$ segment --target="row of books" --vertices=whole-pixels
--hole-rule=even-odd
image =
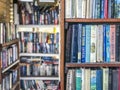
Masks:
[[[32,62],[34,63],[24,65],[20,67],[21,73],[20,71],[22,77],[23,76],[58,76],[58,73],[59,69],[58,68],[58,64],[46,64],[50,62],[40,64],[42,63],[40,62]]]
[[[33,57],[29,56],[22,56],[21,58],[20,56],[20,61],[22,65],[21,66],[20,68],[21,72],[21,76],[58,76],[59,68],[58,69],[59,65],[58,66],[59,63],[59,62],[57,58],[55,57],[45,57],[41,56],[43,57],[39,56],[31,56]]]
[[[23,52],[30,53],[59,53],[59,33],[53,33],[39,32],[19,32],[20,44],[20,52],[21,52],[25,53]]]
[[[11,40],[16,39],[16,26],[10,23],[0,23],[0,44],[2,44],[10,41]]]
[[[18,79],[18,74],[19,76],[18,70],[14,70],[10,69],[12,70],[7,71],[5,74],[4,78],[2,79],[1,90],[12,90],[10,89],[14,87],[13,86],[17,83]]]
[[[39,6],[37,3],[35,6],[34,2],[19,2],[18,11],[15,11],[19,13],[18,17],[22,19],[19,19],[21,25],[22,24],[37,24],[44,25],[48,24],[46,25],[51,24],[55,24],[53,25],[59,24],[59,7],[57,6],[52,6],[45,4],[47,5]]]
[[[18,48],[16,44],[14,44],[6,48],[3,48],[1,52],[0,51],[1,55],[1,65],[2,69],[6,68],[6,67],[15,62],[18,58]]]
[[[120,18],[120,10],[119,12],[120,5],[120,1],[118,0],[65,0],[65,10],[66,18]]]
[[[78,69],[69,69],[67,73],[67,77],[66,80],[67,78],[66,82],[67,80],[66,85],[66,90],[119,90],[120,88],[120,68],[107,68],[95,69],[85,68],[82,68]]]
[[[47,81],[35,80],[21,80],[21,90],[60,90],[59,81],[54,80],[53,82],[53,80],[51,81],[45,80]]]
[[[119,41],[120,35],[120,25],[106,24],[92,25],[88,24],[90,25],[77,23],[79,24],[73,24],[69,25],[67,29],[66,30],[66,62],[78,63],[95,62],[119,62],[120,52],[120,48],[119,50],[120,45]]]

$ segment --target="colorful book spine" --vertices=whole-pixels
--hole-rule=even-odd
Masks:
[[[90,43],[91,47],[90,50],[91,50],[90,55],[90,62],[96,62],[96,38],[97,26],[93,25],[91,27],[91,45]]]
[[[110,47],[111,45],[110,50],[111,54],[110,52],[111,60],[111,62],[115,62],[115,51],[116,53],[115,48],[115,41],[116,37],[115,39],[116,33],[116,26],[114,25],[110,25]]]
[[[96,70],[91,70],[91,77],[90,81],[91,85],[90,86],[90,90],[96,90]]]
[[[105,58],[106,61],[104,62],[110,62],[110,25],[106,25],[106,60]]]
[[[81,43],[82,35],[81,37],[82,33],[82,24],[78,24],[77,27],[78,25],[78,40],[77,38],[78,42],[78,63],[81,63]]]
[[[82,78],[82,70],[80,69],[76,69],[76,90],[81,90]]]
[[[86,55],[85,59],[86,57],[85,62],[90,62],[90,44],[91,40],[90,42],[91,38],[91,25],[86,25],[86,52],[85,50],[86,54],[85,57]]]
[[[85,25],[83,25],[82,30],[82,43],[81,48],[82,54],[81,63],[85,63],[86,58],[85,60],[86,51],[85,53],[86,49],[85,51],[86,47],[85,43],[86,41],[86,34]]]

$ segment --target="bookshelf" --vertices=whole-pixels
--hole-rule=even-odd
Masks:
[[[61,66],[60,61],[61,63],[61,56],[60,58],[61,52],[61,33],[60,22],[61,24],[60,17],[60,4],[59,0],[44,1],[40,0],[19,0],[18,3],[19,6],[17,6],[19,11],[15,11],[18,12],[15,16],[17,16],[17,14],[19,14],[17,18],[19,19],[19,22],[16,21],[17,27],[17,35],[20,40],[19,44],[20,48],[20,71],[20,82],[21,90],[28,89],[30,89],[30,87],[34,87],[34,89],[41,89],[42,90],[51,88],[52,90],[54,87],[58,89],[59,88],[59,84],[61,80],[60,70]],[[32,86],[33,85],[27,87],[27,84],[32,83],[33,83],[38,87]],[[40,88],[37,85],[40,84]],[[25,13],[27,15],[24,17]],[[27,6],[27,7],[25,6],[26,4]],[[22,84],[25,83],[27,83],[26,84]],[[43,87],[44,89],[41,88]]]
[[[14,39],[12,40],[11,40],[2,44],[0,44],[0,49],[1,57],[0,55],[1,60],[1,64],[0,65],[1,65],[0,72],[1,73],[0,76],[1,80],[0,78],[0,86],[1,90],[4,89],[6,89],[15,90],[20,88],[20,84],[19,73],[19,39]],[[13,51],[11,53],[9,48],[9,47],[13,48],[11,50]],[[13,56],[10,56],[10,52],[11,54]],[[3,58],[8,57],[5,59]],[[5,61],[5,62],[3,61],[4,59]],[[12,50],[13,49],[14,47],[14,50]],[[13,59],[10,59],[11,58]]]
[[[109,12],[105,11],[108,13],[105,15],[108,15],[106,19],[106,16],[101,18],[100,16],[98,17],[95,16],[95,17],[88,16],[88,12],[90,16],[88,5],[90,8],[91,2],[90,4],[90,0],[75,0],[77,1],[71,0],[61,0],[62,6],[61,10],[62,14],[62,25],[61,23],[62,30],[65,30],[62,33],[64,40],[63,48],[62,48],[64,51],[61,57],[63,61],[61,62],[62,64],[62,68],[63,72],[61,78],[61,86],[62,90],[68,90],[67,88],[68,86],[69,90],[80,89],[80,87],[76,89],[77,88],[74,88],[79,86],[75,86],[76,81],[74,80],[77,80],[79,81],[78,85],[80,86],[81,81],[86,82],[85,84],[85,86],[82,84],[81,88],[82,87],[83,87],[82,90],[91,90],[89,89],[93,87],[86,87],[90,84],[88,82],[92,83],[90,82],[92,81],[86,81],[87,80],[91,80],[89,75],[91,75],[88,73],[97,73],[97,71],[97,70],[102,69],[103,73],[106,73],[103,71],[106,71],[110,73],[117,72],[119,72],[120,63],[119,60],[117,61],[104,62],[106,61],[99,62],[95,61],[96,62],[80,62],[74,61],[72,62],[70,58],[66,57],[66,42],[69,41],[65,38],[70,38],[70,36],[67,37],[67,31],[71,30],[70,26],[79,24],[86,25],[100,25],[104,24],[113,25],[113,24],[118,25],[120,24],[120,19],[118,16],[114,16],[114,18]],[[110,87],[109,86],[109,84],[107,84],[108,86],[105,86],[101,87],[101,90],[107,90],[103,87],[107,87],[108,90],[111,90],[117,88],[117,86],[115,87],[113,83],[109,82],[107,82],[114,86]],[[93,0],[96,4],[96,2],[99,4],[98,2],[106,1],[103,3],[107,3],[107,5],[108,5],[107,0]],[[100,7],[96,5],[92,2],[92,7],[96,6],[97,9],[98,7],[101,9]],[[112,74],[113,75],[112,77],[114,81],[112,82],[117,82],[114,77],[116,75]],[[108,6],[107,8],[108,9],[104,8],[104,10],[110,10],[112,7]],[[85,77],[85,80],[81,80],[82,77]],[[117,8],[117,6],[116,4],[120,2],[116,2],[113,4],[115,4]],[[68,42],[69,44],[73,42],[72,41],[71,39],[68,40],[71,40],[70,42]],[[111,12],[114,12],[114,11],[115,10],[111,9]],[[106,79],[106,81],[109,81],[107,76]],[[85,6],[80,6],[81,4],[81,3]],[[97,10],[93,8],[92,11]],[[114,13],[119,13],[119,11],[117,11]],[[75,27],[74,30],[77,29],[75,30],[79,29]],[[115,46],[116,49],[116,47],[118,48],[120,46]],[[106,77],[104,76],[106,74],[103,74],[103,77]],[[88,32],[86,29],[85,33]],[[101,82],[103,83],[106,85],[105,82]],[[67,46],[70,48],[71,48],[71,46]],[[104,69],[109,69],[108,71]],[[71,80],[73,81],[71,85]],[[85,8],[86,9],[81,9],[81,8]],[[80,16],[80,14],[82,15],[84,16]],[[74,46],[74,49],[72,49],[73,51],[75,48]],[[78,77],[76,76],[74,75],[78,75]],[[95,77],[98,78],[96,75]],[[94,13],[95,12],[91,13],[94,14]],[[120,54],[118,51],[119,55],[120,55]],[[80,54],[81,56],[83,55],[81,54]],[[82,56],[81,59],[83,59]],[[102,61],[104,59],[103,57]],[[114,69],[118,69],[116,70],[114,70]],[[112,75],[108,76],[111,77],[111,76]],[[100,81],[98,79],[96,80]],[[99,83],[96,81],[95,81],[95,82]],[[76,4],[78,3],[79,5]],[[99,14],[101,15],[100,12]],[[111,15],[110,17],[108,16]],[[83,38],[82,35],[81,37]],[[115,56],[118,57],[120,56]],[[96,85],[95,88],[97,87]],[[114,0],[112,1],[114,2]],[[82,30],[81,28],[80,30]],[[72,33],[71,35],[73,35]],[[117,42],[119,42],[118,40]],[[102,47],[101,49],[103,49]],[[109,52],[111,52],[110,50]],[[70,55],[72,55],[71,53]],[[113,70],[112,72],[112,68]],[[87,75],[86,73],[87,71]],[[97,75],[99,74],[95,74]],[[71,78],[69,77],[73,77]],[[68,78],[68,82],[67,80]],[[96,16],[96,13],[95,14]],[[69,33],[70,35],[70,32]],[[77,48],[77,45],[76,46]],[[71,51],[70,52],[72,53]],[[73,52],[75,53],[74,51]],[[97,58],[96,59],[97,61]],[[82,72],[84,73],[81,73]],[[74,79],[73,78],[74,77]]]

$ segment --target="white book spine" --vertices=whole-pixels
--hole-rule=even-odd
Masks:
[[[92,25],[91,28],[91,44],[90,48],[91,46],[90,58],[90,62],[96,62],[96,31],[97,27],[94,25]]]
[[[82,9],[82,0],[76,0],[76,5],[77,9],[76,7],[77,18],[82,18],[82,13],[81,15]]]

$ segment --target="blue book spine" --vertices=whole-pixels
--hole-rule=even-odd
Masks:
[[[78,63],[81,63],[81,37],[82,33],[81,35],[82,29],[82,24],[78,24]]]
[[[105,63],[106,59],[106,32],[105,25],[103,25],[103,60]]]
[[[91,75],[90,82],[91,86],[90,84],[90,90],[96,90],[96,70],[91,70]]]
[[[120,18],[120,0],[116,0],[117,4],[117,7],[114,9],[117,9],[117,13],[116,11],[117,15],[117,18]]]
[[[112,6],[111,2],[112,4],[111,0],[109,0],[108,5],[109,9],[108,7],[108,18],[112,18],[111,13],[111,6]]]
[[[100,69],[98,69],[96,73],[96,81],[97,79],[96,84],[96,90],[102,90],[102,70]]]
[[[81,46],[82,51],[81,49],[82,54],[81,59],[81,63],[85,63],[85,57],[86,51],[85,53],[86,43],[85,45],[86,41],[86,34],[85,25],[83,25],[82,30],[82,46],[81,44],[82,48]]]
[[[104,0],[101,0],[101,18],[104,18]]]
[[[75,24],[73,25],[72,26],[72,39],[71,52],[71,62],[75,62],[76,64],[77,60],[77,55],[78,49],[77,46],[78,48],[77,43],[77,37],[78,31],[77,33],[78,29],[77,31],[77,25]]]
[[[85,56],[86,60],[85,62],[90,62],[90,44],[91,40],[90,42],[91,36],[91,26],[90,25],[86,25],[86,58]]]
[[[106,51],[105,49],[106,53],[106,61],[104,62],[110,62],[110,25],[106,25]]]

